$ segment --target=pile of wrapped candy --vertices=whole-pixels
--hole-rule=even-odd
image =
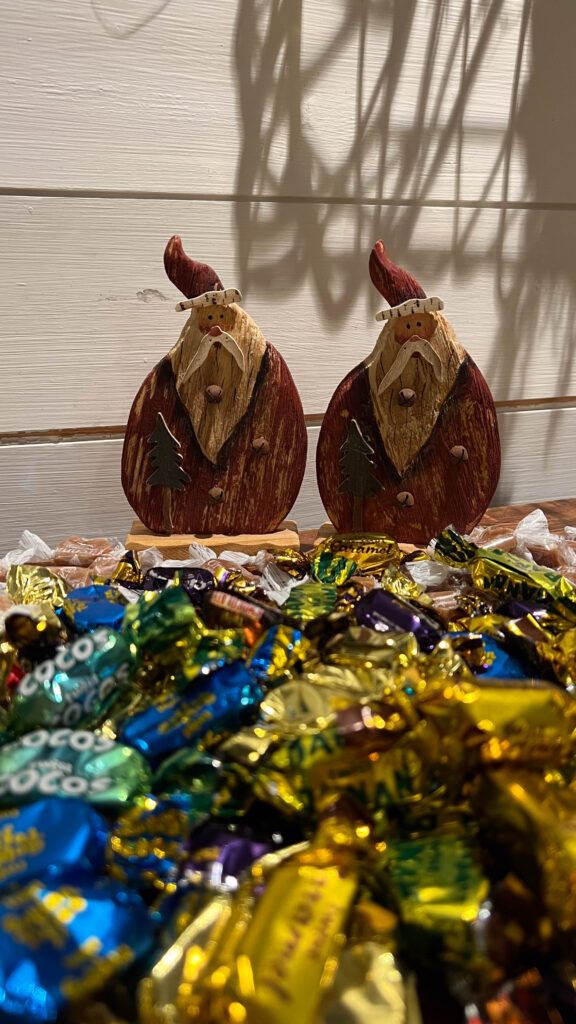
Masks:
[[[122,553],[113,545],[76,539],[66,547],[70,565],[90,570],[81,587],[55,570],[54,551],[4,558],[0,603],[0,1021],[164,1024],[418,1024],[422,1021],[560,1024],[576,1019],[576,592],[569,578],[576,561],[573,537],[551,535],[538,512],[506,535],[468,539],[447,528],[427,550],[405,550],[389,537],[371,534],[327,537],[310,550],[220,555],[194,544],[187,562],[163,562],[158,552]]]

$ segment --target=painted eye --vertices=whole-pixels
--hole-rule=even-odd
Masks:
[[[409,331],[410,327],[410,324],[408,324],[410,323],[406,324],[406,327]]]
[[[208,318],[210,320],[214,319],[213,318],[212,315],[209,315]]]
[[[224,317],[224,315],[222,314],[220,314],[220,319],[223,319]]]
[[[417,322],[417,327],[421,327],[422,326],[421,322]]]

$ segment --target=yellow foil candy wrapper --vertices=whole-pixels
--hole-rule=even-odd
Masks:
[[[355,563],[358,570],[378,578],[391,563],[399,564],[402,559],[402,553],[395,540],[384,534],[367,534],[336,534],[320,542],[311,553],[312,566],[326,554],[330,554],[335,558],[343,558]]]
[[[536,565],[532,562],[496,548],[482,549],[461,537],[453,528],[449,527],[437,539],[434,556],[440,561],[459,567],[468,567],[476,586],[493,590],[501,596],[547,602],[552,610],[572,623],[576,623],[576,592],[567,579],[550,570]]]
[[[357,889],[356,851],[359,841],[353,826],[345,822],[333,821],[323,824],[312,845],[303,844],[295,854],[282,862],[276,854],[253,865],[251,883],[242,887],[235,902],[231,916],[218,940],[212,943],[213,953],[201,976],[179,995],[178,1007],[183,1021],[195,1020],[207,1024],[316,1024],[323,993],[331,983],[338,964],[338,954],[344,942],[343,932]],[[276,864],[269,875],[266,862]]]
[[[14,565],[9,568],[6,581],[6,591],[11,600],[16,604],[41,604],[46,603],[53,608],[61,608],[67,594],[71,588],[65,581],[43,566],[29,565]]]
[[[441,756],[445,763],[464,770],[479,764],[517,763],[527,765],[552,765],[569,763],[575,749],[576,703],[566,694],[552,684],[527,680],[518,686],[508,680],[489,679],[489,684],[453,681],[448,682],[440,678],[421,693],[416,702],[419,713],[437,730],[441,743]]]

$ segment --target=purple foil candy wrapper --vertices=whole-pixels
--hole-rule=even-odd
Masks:
[[[359,600],[354,607],[354,614],[359,625],[367,626],[379,632],[410,632],[414,634],[423,653],[431,651],[441,639],[442,632],[438,624],[415,605],[383,589],[375,588]]]
[[[545,604],[519,599],[512,599],[502,606],[498,608],[498,613],[506,616],[512,619],[523,618],[528,615],[531,615],[537,620],[548,614]]]
[[[208,569],[185,567],[166,567],[161,565],[149,569],[145,574],[142,586],[144,590],[162,590],[171,583],[177,574],[179,586],[185,590],[194,605],[198,607],[202,604],[205,595],[207,591],[214,589],[215,583],[213,574]]]
[[[222,827],[206,824],[193,833],[190,843],[190,857],[186,865],[185,874],[186,879],[193,884],[213,889],[233,891],[237,888],[239,875],[255,861],[271,851],[274,847],[274,843],[259,841],[228,830]]]

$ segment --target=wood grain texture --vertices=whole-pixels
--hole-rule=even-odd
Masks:
[[[249,0],[223,0],[218,9],[218,38],[207,48],[207,26],[214,22],[214,5],[207,0],[93,0],[91,4],[5,0],[0,61],[4,77],[0,113],[6,153],[0,183],[22,187],[122,189],[138,189],[151,191],[395,197],[499,199],[506,184],[509,199],[524,198],[528,191],[522,134],[529,129],[535,139],[548,128],[544,102],[535,124],[527,126],[522,119],[524,95],[538,76],[543,47],[530,48],[529,26],[521,0],[485,0],[407,3],[335,5],[329,0],[268,5]],[[573,35],[576,24],[569,4],[551,0],[559,15],[541,19],[538,29],[556,48]],[[508,137],[511,112],[519,117],[518,132]],[[558,70],[547,91],[560,91]]]
[[[510,231],[500,238],[501,216],[498,210],[456,211],[391,207],[377,211],[366,206],[284,203],[270,205],[271,224],[262,234],[236,222],[237,214],[250,218],[250,203],[28,198],[0,198],[0,324],[4,388],[0,424],[2,431],[125,424],[136,391],[161,354],[171,348],[183,316],[173,310],[180,293],[167,281],[159,256],[171,231],[178,227],[200,257],[209,258],[226,284],[239,285],[251,315],[289,365],[307,414],[322,412],[353,359],[369,351],[379,332],[373,317],[382,303],[368,279],[366,253],[378,233],[385,233],[397,260],[408,264],[425,289],[436,289],[458,337],[484,374],[497,401],[576,395],[573,325],[576,317],[576,212],[515,211]],[[403,219],[415,216],[412,245]]]
[[[368,371],[364,363],[352,370],[335,392],[324,419],[317,448],[317,475],[320,495],[329,517],[340,533],[354,530],[354,505],[352,494],[341,492],[342,472],[338,459],[341,446],[345,442],[350,418],[357,420],[363,435],[374,450],[374,473],[382,489],[363,502],[363,528],[374,532],[383,531],[403,542],[425,544],[449,524],[466,533],[481,517],[495,492],[500,466],[500,450],[493,403],[485,382],[469,356],[460,366],[452,389],[424,446],[403,474],[398,473],[383,442],[370,397]],[[456,444],[465,446],[469,454],[468,461],[458,462],[451,456],[451,448]]]
[[[176,533],[269,533],[286,517],[298,494],[306,463],[306,431],[300,401],[286,365],[272,346],[267,346],[254,386],[252,398],[243,417],[221,448],[215,462],[209,461],[200,448],[187,411],[177,391],[171,361],[165,357],[145,380],[134,401],[128,423],[122,460],[122,486],[136,514],[151,531],[161,533],[167,528],[161,499],[156,489],[148,487],[149,463],[145,441],[152,431],[158,412],[162,412],[171,432],[180,441],[183,469],[191,476],[191,482],[185,489],[171,492],[172,531]],[[255,448],[260,438],[266,438],[268,450],[264,452]]]
[[[33,530],[53,544],[72,534],[88,536],[115,535],[125,539],[134,517],[120,486],[121,440],[8,446],[0,448],[0,479],[2,483],[2,501],[0,505],[0,553],[14,547],[24,527]],[[576,431],[576,407],[556,408],[549,410],[505,410],[498,413],[502,449],[502,473],[492,504],[499,506],[522,502],[539,502],[576,495],[576,465],[573,454]],[[310,427],[306,472],[300,493],[290,515],[301,529],[315,528],[327,518],[316,487],[315,458],[319,427]],[[576,517],[570,524],[576,526]]]

